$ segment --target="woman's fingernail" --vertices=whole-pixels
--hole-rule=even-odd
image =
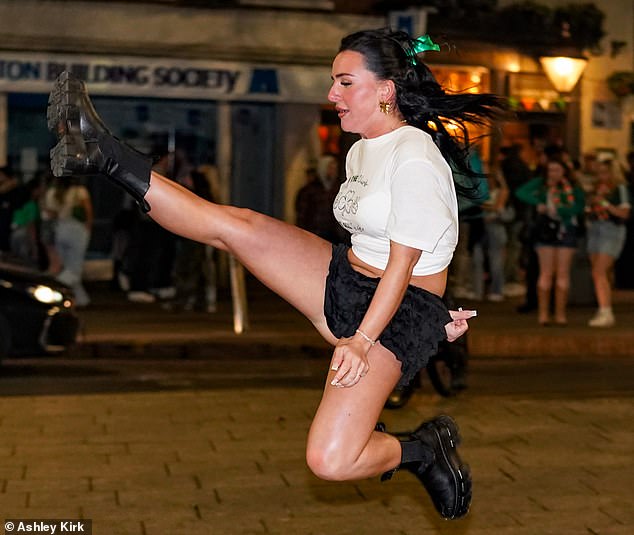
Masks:
[[[475,310],[471,311],[471,316],[469,317],[475,317],[477,316],[477,312],[478,311]]]
[[[338,386],[338,381],[335,379],[334,378],[331,382],[331,385],[334,386]]]
[[[337,365],[333,365],[331,368],[332,371],[338,371],[338,367]]]

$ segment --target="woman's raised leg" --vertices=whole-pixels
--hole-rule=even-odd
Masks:
[[[152,161],[114,137],[98,116],[88,96],[85,83],[68,72],[62,72],[56,81],[49,97],[47,112],[48,127],[58,137],[58,142],[51,152],[51,164],[55,177],[91,175],[103,175],[127,191],[154,220],[173,233],[229,251],[258,278],[308,317],[329,342],[337,342],[326,326],[323,311],[324,288],[331,254],[331,245],[318,237],[280,221],[249,210],[209,203],[177,184],[151,171]]]
[[[149,216],[169,231],[187,238],[201,242],[231,253],[256,277],[305,315],[328,341],[334,344],[336,340],[326,325],[323,310],[325,283],[332,251],[330,243],[308,232],[274,218],[246,209],[211,203],[195,195],[185,188],[153,172],[145,198],[151,207]]]

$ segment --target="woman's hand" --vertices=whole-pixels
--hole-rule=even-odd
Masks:
[[[358,383],[362,377],[366,375],[369,369],[367,354],[371,348],[371,344],[355,335],[349,338],[342,337],[338,342],[335,348],[331,362],[331,370],[336,371],[335,375],[330,384],[339,387],[351,387]]]
[[[474,310],[463,310],[461,309],[457,311],[450,310],[449,313],[453,320],[452,322],[446,324],[445,328],[447,335],[447,339],[449,342],[453,342],[465,333],[469,327],[467,321],[468,319],[476,316],[477,312]]]

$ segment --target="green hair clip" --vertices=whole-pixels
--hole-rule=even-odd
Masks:
[[[407,52],[411,59],[413,65],[417,65],[417,61],[416,57],[419,53],[432,50],[435,51],[440,51],[440,46],[432,41],[433,40],[426,34],[413,40],[413,42],[410,48]]]

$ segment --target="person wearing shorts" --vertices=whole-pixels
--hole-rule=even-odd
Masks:
[[[612,307],[612,290],[610,278],[613,268],[623,249],[626,239],[626,221],[630,216],[631,208],[628,189],[624,178],[617,164],[613,160],[598,162],[596,179],[590,192],[586,211],[588,224],[587,249],[591,263],[593,283],[598,306],[596,313],[587,323],[592,327],[611,327],[616,323]]]
[[[351,247],[333,245],[315,234],[254,211],[206,201],[151,169],[151,160],[110,135],[92,107],[83,82],[69,73],[61,73],[49,98],[49,127],[60,141],[52,151],[52,166],[55,176],[100,173],[128,191],[153,220],[174,233],[232,253],[257,278],[304,314],[334,348],[323,394],[308,434],[306,460],[314,475],[326,480],[355,480],[381,475],[388,480],[399,466],[413,473],[422,483],[441,517],[462,518],[470,508],[472,483],[469,471],[458,454],[458,428],[451,417],[444,415],[429,419],[401,440],[376,423],[388,397],[396,385],[407,380],[423,367],[443,339],[452,341],[466,332],[472,311],[447,311],[440,300],[446,288],[447,272],[458,238],[458,209],[452,167],[473,176],[464,159],[465,147],[446,130],[444,120],[460,127],[466,119],[485,123],[506,107],[496,95],[445,92],[418,55],[422,51],[440,49],[426,36],[415,39],[403,32],[382,29],[357,32],[343,38],[332,66],[329,99],[340,118],[342,130],[361,136],[346,156],[346,176],[332,207],[337,220],[351,235]],[[475,189],[469,183],[463,191]]]
[[[567,325],[567,307],[572,260],[578,246],[579,216],[584,212],[585,200],[584,192],[574,179],[572,170],[564,160],[557,156],[551,156],[546,163],[544,177],[537,177],[525,183],[516,190],[516,196],[522,201],[537,208],[534,242],[539,264],[539,275],[537,283],[538,313],[538,323],[543,326],[550,325],[550,306],[554,287],[554,320],[556,325],[563,326]]]

